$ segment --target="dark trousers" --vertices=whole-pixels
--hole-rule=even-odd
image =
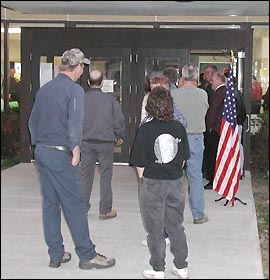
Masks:
[[[72,157],[65,152],[39,145],[35,147],[35,158],[41,181],[41,188],[43,199],[43,223],[45,240],[49,249],[48,252],[51,260],[60,261],[64,253],[64,247],[63,238],[61,232],[61,208],[62,208],[75,246],[75,250],[81,262],[93,259],[96,255],[95,246],[90,239],[88,221],[86,213],[85,204],[79,170],[79,166],[72,166],[71,161]]]
[[[218,147],[220,137],[213,129],[210,133],[209,131],[208,140],[209,148],[208,152],[209,168],[209,182],[212,183],[213,183],[215,169],[216,159]]]
[[[165,266],[166,246],[164,236],[164,227],[170,238],[170,250],[174,257],[174,263],[177,268],[184,268],[188,266],[187,260],[188,250],[184,228],[182,224],[184,219],[185,197],[185,190],[182,178],[175,180],[163,180],[144,178],[143,179],[139,186],[139,202],[142,219],[144,227],[147,233],[147,241],[150,253],[151,254],[150,263],[155,271],[165,271]]]
[[[110,212],[112,209],[113,196],[112,195],[112,187],[111,185],[113,169],[113,162],[114,142],[93,142],[89,143],[84,141],[81,148],[81,175],[84,191],[86,203],[87,211],[90,209],[90,198],[92,190],[94,178],[96,164],[97,160],[99,162],[100,184],[100,196],[99,213],[104,214]]]
[[[209,148],[210,150],[209,143],[209,133],[210,132],[206,131],[203,133],[204,137],[204,149],[203,156],[202,169],[202,173],[204,178],[209,179]]]

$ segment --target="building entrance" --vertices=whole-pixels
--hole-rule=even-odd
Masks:
[[[252,50],[252,34],[245,30],[178,30],[123,28],[33,28],[24,27],[22,31],[21,43],[22,47],[22,75],[21,122],[20,126],[21,132],[21,162],[29,162],[32,158],[29,133],[27,126],[29,115],[33,105],[37,91],[43,83],[57,75],[57,70],[61,60],[61,54],[66,50],[72,48],[80,48],[91,61],[90,67],[85,67],[83,74],[78,82],[86,90],[88,89],[87,82],[87,76],[90,69],[97,68],[104,72],[106,78],[104,90],[113,95],[118,101],[125,116],[126,136],[124,144],[119,148],[115,148],[114,157],[114,163],[128,164],[130,151],[140,122],[141,106],[144,95],[144,83],[146,76],[161,74],[166,67],[172,66],[180,70],[184,64],[191,62],[199,63],[198,56],[193,54],[192,50],[224,50],[224,38],[232,37],[226,44],[226,49],[237,50],[241,48],[246,52],[246,58]],[[251,61],[245,60],[244,76],[251,74]],[[244,88],[248,88],[249,84],[248,79],[244,84]]]

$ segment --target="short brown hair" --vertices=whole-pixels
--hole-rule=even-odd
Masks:
[[[152,88],[153,85],[158,84],[161,86],[165,87],[166,89],[170,89],[171,83],[168,77],[164,75],[159,75],[161,76],[155,76],[150,79],[150,87]]]
[[[168,121],[173,120],[174,117],[173,112],[173,99],[170,93],[171,92],[167,90],[162,86],[156,86],[151,92],[147,100],[147,104],[145,108],[147,112],[149,117],[152,117],[161,121],[167,122]]]
[[[176,83],[179,77],[177,76],[179,76],[176,68],[172,67],[168,67],[164,69],[163,74],[164,75],[168,77],[170,79],[171,83]]]

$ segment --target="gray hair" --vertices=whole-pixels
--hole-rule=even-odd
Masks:
[[[198,81],[198,77],[199,73],[198,67],[197,67],[193,64],[189,63],[191,64],[187,64],[183,66],[182,71],[182,75],[185,81]]]

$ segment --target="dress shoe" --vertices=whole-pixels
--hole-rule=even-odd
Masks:
[[[117,211],[114,209],[113,208],[110,212],[102,214],[99,215],[99,219],[101,220],[105,220],[115,218],[117,215]]]
[[[53,260],[50,260],[49,265],[49,267],[56,268],[60,267],[61,265],[61,263],[65,263],[70,261],[71,259],[71,253],[68,252],[64,252],[64,254],[61,260],[57,261]]]
[[[213,189],[213,183],[212,182],[208,182],[204,187],[204,189]]]

